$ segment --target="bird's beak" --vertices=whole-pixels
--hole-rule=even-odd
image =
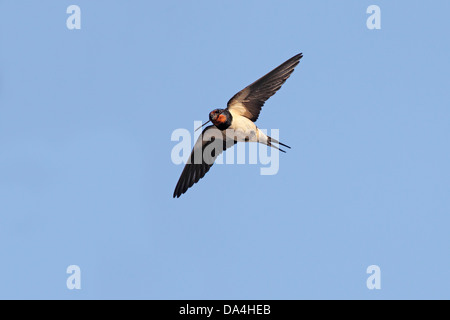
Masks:
[[[195,132],[202,128],[203,127],[210,122],[210,120],[208,121],[201,126],[196,129]]]

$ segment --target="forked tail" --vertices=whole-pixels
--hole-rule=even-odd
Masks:
[[[284,153],[286,153],[286,151],[282,149],[277,146],[275,146],[271,143],[274,143],[287,148],[290,149],[291,149],[291,147],[287,145],[282,143],[275,139],[269,136],[267,136],[267,145],[280,151]]]

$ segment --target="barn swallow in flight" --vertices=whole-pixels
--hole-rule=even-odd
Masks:
[[[178,198],[202,178],[209,171],[215,160],[223,151],[232,146],[239,141],[246,142],[258,142],[281,151],[286,152],[278,147],[273,145],[273,143],[289,148],[290,147],[268,136],[258,129],[254,122],[258,119],[261,109],[266,101],[277,92],[292,73],[294,69],[299,63],[303,55],[300,53],[285,62],[261,78],[245,88],[232,97],[229,101],[226,109],[216,109],[209,113],[209,121],[202,125],[199,129],[211,121],[214,124],[205,128],[197,141],[181,175],[174,191],[173,197]]]

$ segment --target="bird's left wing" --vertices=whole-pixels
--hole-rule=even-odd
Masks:
[[[211,167],[218,156],[226,149],[233,146],[237,142],[233,139],[227,138],[224,132],[220,130],[216,126],[212,125],[205,128],[195,144],[191,154],[180,177],[173,194],[173,198],[178,198],[202,178],[204,177]]]
[[[258,119],[261,109],[266,101],[279,90],[292,73],[302,57],[304,56],[300,53],[285,62],[267,74],[245,88],[239,92],[228,101],[228,109],[248,118],[254,122]]]

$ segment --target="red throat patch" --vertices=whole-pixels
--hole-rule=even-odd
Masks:
[[[216,121],[219,123],[225,123],[227,121],[227,117],[224,115],[222,114],[218,116]]]

